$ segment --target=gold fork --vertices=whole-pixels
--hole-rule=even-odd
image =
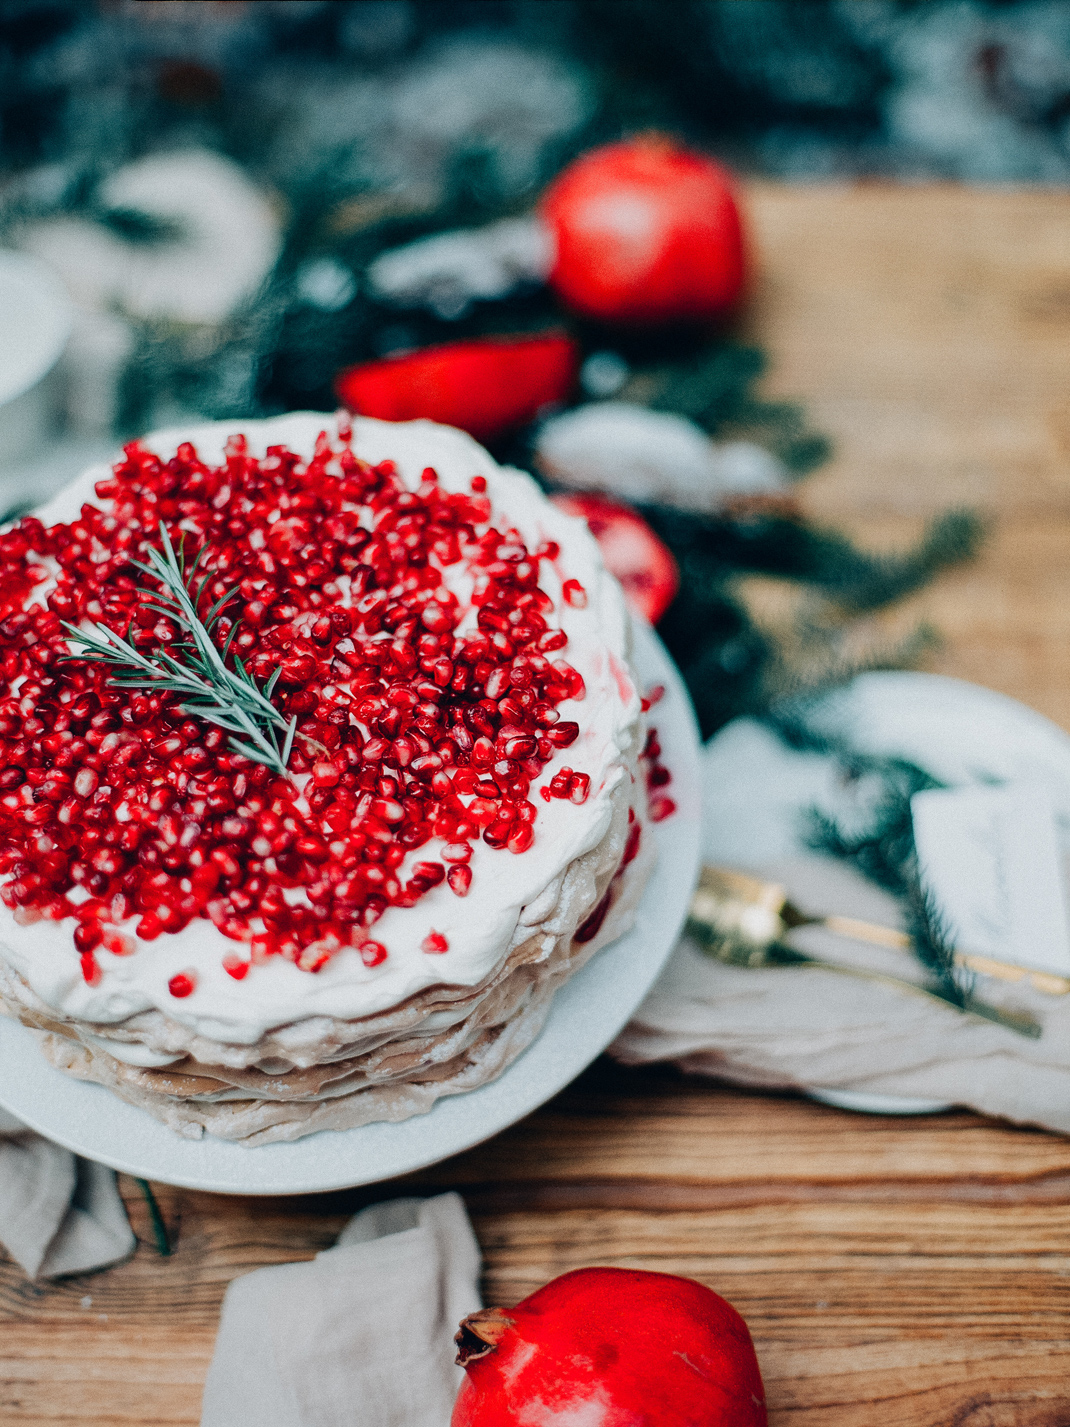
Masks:
[[[944,995],[909,980],[808,955],[784,944],[785,933],[798,927],[820,926],[836,934],[897,950],[912,949],[912,939],[900,930],[849,917],[809,915],[793,904],[780,884],[727,869],[705,866],[690,907],[687,930],[709,953],[725,963],[744,966],[809,965],[890,984],[954,1005]],[[1034,971],[970,953],[955,952],[955,965],[1008,981],[1025,980],[1048,995],[1061,995],[1070,992],[1070,978]],[[964,1010],[1036,1039],[1042,1033],[1039,1023],[1028,1013],[1002,1010],[970,996]]]

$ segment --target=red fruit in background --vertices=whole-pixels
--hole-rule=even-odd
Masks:
[[[347,408],[362,415],[394,421],[424,418],[461,428],[480,440],[489,440],[532,419],[546,405],[564,400],[574,386],[578,365],[577,345],[564,334],[554,333],[532,337],[476,339],[440,345],[355,366],[340,373],[335,388]]]
[[[621,582],[628,605],[653,624],[659,620],[674,598],[679,587],[679,571],[673,556],[667,547],[634,510],[599,495],[589,494],[577,495],[557,494],[550,497],[553,503],[571,515],[585,519],[600,548],[606,567]]]
[[[646,136],[594,149],[576,160],[560,174],[545,193],[541,210],[556,239],[556,257],[549,281],[564,303],[577,313],[607,322],[642,325],[709,320],[723,314],[739,297],[744,281],[744,256],[741,223],[729,173],[713,161],[662,136]]]
[[[609,1268],[580,1270],[561,1276],[510,1310],[486,1309],[465,1319],[457,1336],[458,1356],[467,1373],[454,1408],[451,1427],[662,1427],[764,1427],[767,1421],[761,1377],[750,1335],[742,1318],[724,1299],[694,1281],[666,1274]]]

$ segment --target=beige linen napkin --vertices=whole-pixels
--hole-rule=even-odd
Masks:
[[[719,964],[685,937],[642,1007],[610,1050],[617,1059],[630,1064],[669,1060],[688,1071],[769,1088],[817,1088],[946,1101],[1019,1122],[1070,1133],[1070,996],[1049,997],[1021,982],[1010,984],[979,976],[975,995],[1004,1009],[1029,1012],[1044,1028],[1036,1041],[998,1025],[963,1014],[949,1005],[880,983],[815,968],[744,968]],[[797,906],[815,915],[835,913],[898,927],[896,901],[838,861],[814,856],[747,869],[781,883]],[[812,927],[792,932],[789,943],[810,954],[921,981],[922,971],[910,953],[875,947]]]
[[[462,1317],[479,1307],[480,1252],[460,1197],[452,1192],[429,1200],[403,1199],[371,1206],[351,1219],[335,1246],[310,1262],[261,1269],[232,1282],[225,1296],[216,1347],[204,1390],[202,1427],[447,1427],[463,1371],[454,1366],[453,1336]]]
[[[0,1242],[31,1278],[49,1278],[93,1271],[113,1264],[133,1253],[136,1243],[111,1169],[78,1157],[32,1131],[8,1113],[0,1109]]]

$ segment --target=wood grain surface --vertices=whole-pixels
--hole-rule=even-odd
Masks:
[[[805,1102],[686,1082],[668,1070],[628,1071],[601,1063],[549,1106],[487,1145],[416,1177],[371,1191],[287,1200],[236,1199],[158,1188],[175,1252],[158,1256],[135,1184],[121,1180],[141,1242],[131,1261],[109,1272],[49,1285],[30,1285],[12,1264],[0,1262],[0,1422],[17,1426],[195,1424],[222,1295],[230,1279],[257,1266],[306,1258],[330,1244],[350,1212],[377,1196],[457,1187],[467,1199],[485,1255],[487,1301],[513,1302],[563,1269],[594,1262],[688,1273],[722,1292],[746,1315],[757,1344],[776,1427],[1070,1427],[1070,1140],[956,1113],[922,1119],[858,1117]],[[754,187],[750,190],[752,229],[762,268],[749,322],[776,359],[769,390],[801,398],[838,446],[836,460],[805,487],[807,509],[880,548],[912,538],[928,514],[956,502],[985,510],[994,520],[992,540],[976,565],[947,577],[877,631],[885,636],[928,618],[947,636],[932,666],[1003,690],[1070,724],[1070,195],[897,187]],[[780,592],[771,581],[752,598],[775,619]]]

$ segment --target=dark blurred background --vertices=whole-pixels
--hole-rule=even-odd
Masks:
[[[684,572],[682,589],[659,628],[690,682],[705,732],[793,686],[850,671],[839,641],[843,621],[899,598],[976,547],[977,523],[953,513],[902,557],[875,557],[804,521],[789,485],[826,456],[829,444],[798,406],[761,398],[765,353],[726,323],[715,329],[635,333],[599,330],[562,309],[528,254],[539,196],[554,176],[590,147],[653,129],[671,133],[741,173],[792,181],[1065,185],[1070,175],[1070,2],[931,0],[232,0],[0,0],[0,257],[17,276],[20,261],[61,279],[55,347],[31,374],[14,371],[44,319],[32,316],[0,346],[0,508],[29,507],[125,436],[201,417],[227,419],[338,406],[337,374],[350,365],[458,339],[566,326],[584,362],[567,407],[609,398],[677,416],[721,472],[724,501],[704,512],[644,508]],[[773,573],[819,590],[835,617],[807,624],[802,671],[753,624],[732,583],[740,572]],[[378,261],[436,234],[452,243],[446,279],[386,278]],[[491,446],[496,455],[532,467],[549,409]],[[776,498],[761,510],[732,508],[730,493],[762,489]],[[870,662],[909,662],[926,643],[921,636],[906,648],[878,651]],[[658,498],[673,508],[690,504],[684,489]]]
[[[37,253],[59,268],[81,309],[99,319],[82,323],[83,388],[70,394],[65,420],[73,431],[135,430],[187,409],[219,416],[333,404],[332,379],[341,364],[453,336],[545,324],[546,296],[520,287],[497,300],[404,312],[376,301],[361,276],[375,254],[427,234],[525,212],[553,172],[590,145],[650,127],[673,130],[745,172],[808,180],[866,177],[1062,183],[1070,176],[1070,5],[1058,0],[1010,4],[868,0],[524,0],[164,0],[4,0],[0,5],[0,241]],[[170,266],[174,293],[132,303],[122,283],[123,251],[136,249],[138,264],[154,246]],[[191,231],[230,221],[228,250],[202,235],[200,282],[191,240],[183,261],[181,224],[162,213],[159,191],[188,195]],[[178,152],[195,162],[155,174],[138,161]],[[236,166],[197,163],[207,152]]]

